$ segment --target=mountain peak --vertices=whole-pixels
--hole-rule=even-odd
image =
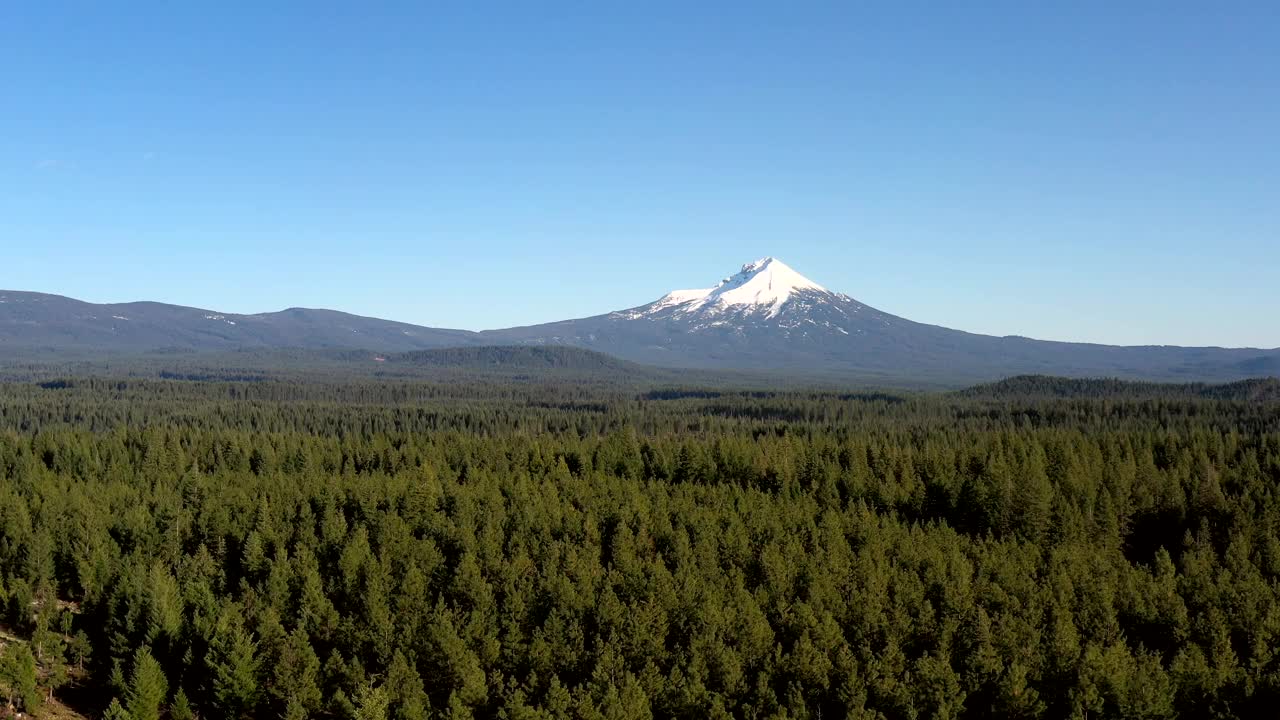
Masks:
[[[751,263],[745,264],[739,273],[723,280],[714,292],[737,292],[745,288],[749,289],[748,295],[767,302],[754,301],[750,304],[768,304],[767,299],[781,296],[781,300],[785,301],[787,295],[796,290],[805,290],[826,291],[823,287],[805,277],[781,261],[773,257],[766,257]]]
[[[776,315],[791,296],[798,291],[827,292],[825,288],[810,280],[774,257],[766,257],[742,266],[739,272],[726,278],[713,288],[672,291],[655,303],[654,311],[676,306],[686,311],[706,311],[744,306],[756,308],[768,308],[770,316]]]

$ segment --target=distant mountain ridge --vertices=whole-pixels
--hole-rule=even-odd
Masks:
[[[152,302],[94,304],[60,296],[29,292],[0,291],[0,349],[12,348],[107,352],[209,351],[260,348],[352,348],[400,351],[452,346],[474,342],[474,332],[430,328],[322,309],[291,308],[278,312],[244,315]]]
[[[867,382],[908,380],[935,383],[965,384],[1027,374],[1104,377],[1176,382],[1225,381],[1280,374],[1280,349],[1191,348],[1168,346],[1114,346],[980,335],[916,322],[884,312],[814,282],[777,259],[769,257],[750,263],[710,288],[671,291],[648,304],[585,318],[481,332],[432,328],[320,309],[292,308],[277,312],[243,315],[157,303],[92,304],[60,296],[0,290],[0,359],[30,357],[86,358],[103,354],[190,353],[261,349],[364,350],[389,353],[499,345],[573,346],[637,363],[676,368],[764,371],[829,379],[854,378]]]

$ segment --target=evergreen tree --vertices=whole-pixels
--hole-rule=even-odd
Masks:
[[[232,716],[247,714],[256,706],[260,695],[259,666],[256,644],[230,611],[224,613],[210,646],[206,662],[210,678],[212,695],[219,707]]]
[[[126,696],[126,706],[133,720],[159,720],[161,713],[161,706],[168,694],[168,683],[164,672],[147,647],[142,645],[135,654],[133,660],[133,668],[128,692]]]
[[[0,691],[4,694],[9,705],[18,707],[28,713],[35,713],[40,709],[43,695],[39,692],[36,660],[29,646],[25,642],[11,642],[6,643],[0,653]]]
[[[397,720],[424,720],[427,716],[427,698],[421,676],[400,650],[396,650],[390,667],[384,687],[388,688],[394,707],[393,717]]]
[[[322,697],[318,683],[321,665],[304,631],[297,627],[286,639],[281,652],[274,665],[270,670],[274,679],[269,692],[287,707],[295,707],[294,712],[311,713],[319,709]]]
[[[169,716],[170,720],[195,720],[196,715],[184,690],[180,687],[174,695],[169,708]]]
[[[103,720],[134,720],[129,713],[120,703],[118,699],[113,699],[108,707],[104,712],[103,716]]]
[[[355,710],[355,720],[388,720],[389,696],[383,687],[375,687],[371,685],[366,685],[357,692],[354,700]]]

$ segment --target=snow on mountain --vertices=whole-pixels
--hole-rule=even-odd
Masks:
[[[1280,350],[1156,347],[1118,347],[980,335],[912,321],[866,305],[845,294],[827,291],[775,258],[763,258],[710,288],[670,292],[658,301],[625,310],[531,326],[474,332],[426,328],[325,310],[293,308],[279,312],[243,316],[149,302],[96,305],[58,296],[0,290],[0,359],[33,355],[74,358],[174,350],[209,351],[298,348],[387,352],[485,345],[568,345],[607,353],[630,361],[682,368],[783,371],[829,377],[845,374],[862,378],[941,382],[990,380],[1009,375],[1031,373],[1178,380],[1229,380],[1280,373]]]
[[[764,310],[768,318],[776,316],[796,292],[807,291],[829,293],[826,289],[805,277],[776,258],[767,257],[743,266],[740,272],[723,280],[717,286],[707,289],[677,290],[667,294],[656,302],[632,312],[628,316],[635,318],[655,315],[673,308],[676,314],[702,313],[711,314],[730,309],[741,310]]]

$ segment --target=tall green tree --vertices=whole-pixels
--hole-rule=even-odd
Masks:
[[[148,646],[142,646],[136,652],[133,659],[133,667],[126,699],[126,707],[134,720],[158,720],[161,716],[161,707],[168,694],[168,681],[162,668],[152,655]]]
[[[40,709],[42,702],[42,695],[38,687],[38,678],[36,661],[28,643],[9,641],[0,652],[0,692],[3,692],[9,705],[18,707],[28,713],[35,713]]]
[[[256,643],[235,617],[233,607],[224,612],[210,645],[206,661],[211,687],[211,693],[218,706],[229,717],[237,717],[251,713],[261,695],[260,667]]]

